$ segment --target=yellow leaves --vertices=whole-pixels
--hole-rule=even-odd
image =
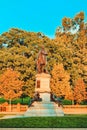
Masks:
[[[71,92],[71,89],[69,83],[70,76],[69,75],[64,69],[62,64],[58,64],[58,65],[55,64],[53,69],[52,72],[51,85],[51,89],[53,93],[57,96],[64,96],[68,94],[69,92],[70,90]],[[67,92],[68,89],[68,93]]]
[[[22,92],[22,88],[24,84],[24,82],[19,80],[20,74],[16,71],[14,71],[10,68],[8,68],[0,77],[0,90],[1,92],[4,96],[4,98],[9,99],[13,99],[17,97],[21,96]]]
[[[73,21],[69,18],[65,17],[62,19],[62,24],[65,28],[68,27],[69,28],[71,26],[72,22]]]
[[[52,78],[55,79],[53,78],[57,77],[57,80],[60,81],[61,81],[61,80],[65,82],[69,80],[70,77],[69,77],[68,73],[64,70],[63,65],[64,64],[60,64],[56,65],[55,63],[53,70],[52,71]]]
[[[75,22],[79,22],[80,19],[81,21],[84,20],[84,12],[81,12],[77,14],[74,19],[77,21]]]
[[[82,23],[81,21],[80,26],[80,30],[83,30],[85,26],[83,21]],[[84,30],[84,32],[85,32],[85,31]]]
[[[74,101],[75,99],[77,103],[79,103],[83,100],[86,99],[87,95],[86,97],[86,88],[84,83],[82,79],[80,77],[76,82],[76,84],[74,88]]]

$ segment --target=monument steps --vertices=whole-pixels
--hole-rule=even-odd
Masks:
[[[50,102],[37,102],[36,104],[36,102],[33,104],[32,105],[30,108],[31,109],[35,106],[36,109],[41,108],[39,109],[43,109],[44,106],[44,109],[50,109],[48,108],[53,109],[55,109],[53,108],[58,109],[58,104],[52,102],[48,103]],[[60,107],[59,106],[59,108],[60,108]]]
[[[64,116],[64,114],[61,107],[57,107],[59,106],[55,103],[53,102],[35,102],[31,105],[33,106],[30,106],[28,110],[25,112],[24,116],[30,116],[28,117],[37,116]]]

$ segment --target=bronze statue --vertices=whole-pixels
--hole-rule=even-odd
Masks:
[[[44,47],[42,47],[39,53],[37,60],[37,72],[40,73],[44,73],[42,72],[47,73],[46,68],[46,59],[47,51],[46,53]]]

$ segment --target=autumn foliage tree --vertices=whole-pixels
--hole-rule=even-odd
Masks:
[[[36,61],[38,53],[41,48],[41,44],[46,44],[50,43],[51,40],[45,36],[41,33],[28,32],[26,31],[15,28],[10,28],[8,32],[3,33],[0,37],[0,74],[1,74],[5,71],[8,66],[8,68],[10,67],[14,69],[14,70],[19,72],[20,74],[20,79],[25,82],[25,84],[23,88],[23,95],[32,97],[35,88],[35,84],[36,66]]]
[[[72,25],[72,20],[70,18],[64,17],[62,20],[62,25],[64,29],[64,31],[65,31],[69,30]]]
[[[62,64],[57,64],[59,65],[55,64],[52,71],[51,85],[51,89],[52,93],[58,97],[62,97],[60,96],[70,99],[71,97],[72,91],[70,87],[69,81],[70,77],[69,75],[64,69]]]
[[[24,84],[24,82],[19,79],[20,75],[18,72],[11,69],[7,69],[4,73],[0,75],[0,92],[3,96],[4,98],[9,100],[11,104],[11,101],[12,99],[20,97],[22,93],[22,88]]]
[[[76,103],[77,104],[81,103],[81,101],[85,100],[86,99],[87,99],[86,95],[87,97],[86,92],[86,88],[84,82],[82,78],[79,78],[76,82],[76,84],[74,88],[74,96],[73,94],[74,98],[74,99]]]

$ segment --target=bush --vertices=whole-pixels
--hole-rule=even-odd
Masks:
[[[28,105],[28,103],[30,99],[30,97],[26,97],[24,98],[18,98],[12,101],[12,104],[16,104],[19,103],[24,105]]]
[[[83,105],[87,105],[87,100],[83,101],[79,104]]]
[[[5,102],[7,101],[3,98],[0,98],[0,104],[4,103]]]
[[[24,105],[28,105],[30,100],[30,97],[27,97],[23,98],[18,98],[11,101],[11,104],[15,104],[19,103]],[[9,100],[5,100],[4,98],[0,98],[0,104],[5,103],[3,102],[8,102],[9,104]]]
[[[62,104],[65,105],[72,105],[72,101],[70,100],[62,100]]]

